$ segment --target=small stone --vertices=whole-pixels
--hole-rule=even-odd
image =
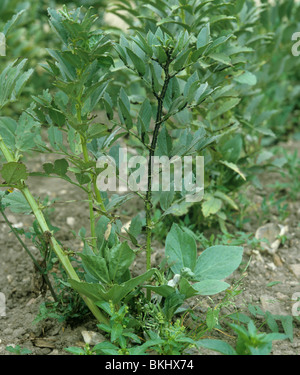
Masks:
[[[252,254],[254,254],[255,258],[255,262],[262,263],[264,263],[264,260],[261,255],[259,251],[257,250],[252,250]]]
[[[16,224],[17,222],[17,220],[15,216],[10,214],[8,214],[7,217],[8,221],[12,224]]]
[[[49,355],[58,355],[59,353],[57,349],[54,349],[53,351],[48,354]]]
[[[29,306],[33,304],[34,302],[35,304],[36,298],[32,298],[27,302],[26,306]]]
[[[2,333],[3,333],[4,336],[7,336],[12,334],[13,333],[13,329],[8,327],[9,328],[4,329]]]
[[[23,222],[19,222],[17,223],[12,225],[13,228],[18,228],[16,229],[21,228],[23,227]]]
[[[106,341],[105,337],[101,334],[97,332],[91,331],[81,331],[81,333],[83,337],[85,343],[91,345],[95,345],[101,342]]]
[[[266,267],[273,271],[277,270],[276,269],[276,267],[274,263],[272,262],[268,262],[266,265]]]
[[[261,241],[260,244],[263,250],[268,251],[271,255],[275,253],[279,247],[281,243],[281,241],[279,237],[285,235],[288,231],[288,226],[283,226],[279,224],[269,223],[257,229],[255,236],[256,239],[261,240],[267,240],[267,242],[265,241]]]
[[[131,221],[131,220],[127,222],[122,226],[121,231],[121,233],[128,233],[126,232],[130,229]]]
[[[278,299],[273,297],[269,295],[262,295],[261,297],[260,295],[260,300],[262,307],[263,310],[265,311],[269,311],[271,314],[276,315],[286,315],[290,314],[286,312],[282,307],[280,301],[278,301]]]
[[[291,346],[294,348],[300,348],[300,342],[296,343],[298,342],[293,342],[295,343],[291,343]]]
[[[285,283],[292,287],[294,287],[299,286],[299,282],[295,281],[288,281]]]
[[[282,294],[284,293],[278,292],[277,291],[276,295],[279,300],[283,301],[287,301],[291,298],[289,296]]]
[[[67,217],[66,221],[67,225],[72,226],[70,227],[74,227],[75,223],[75,218],[73,217]]]
[[[18,328],[14,330],[14,336],[17,338],[21,338],[24,334],[26,330],[24,327],[20,327],[22,328]]]
[[[6,298],[5,294],[1,292],[0,295],[0,317],[2,317],[6,316]]]
[[[294,265],[290,265],[290,268],[293,273],[296,277],[300,279],[300,264],[292,264]]]
[[[282,267],[283,265],[281,257],[277,254],[274,254],[273,257],[274,264],[278,267]]]
[[[13,280],[13,276],[9,274],[8,276],[7,274],[7,279],[8,283],[11,283]]]

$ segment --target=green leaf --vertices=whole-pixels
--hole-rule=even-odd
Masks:
[[[133,37],[132,38],[134,41],[145,53],[147,55],[150,57],[152,57],[153,53],[152,49],[148,44],[146,40],[142,35],[140,32],[136,31],[136,36],[137,34],[138,39]]]
[[[179,71],[183,69],[186,62],[190,54],[191,54],[192,48],[187,49],[189,50],[185,50],[180,53],[179,54],[176,58],[172,64],[175,71]]]
[[[231,98],[223,103],[217,110],[212,112],[210,118],[212,120],[213,120],[218,117],[227,112],[236,106],[242,100],[239,98]]]
[[[108,228],[108,224],[110,223],[110,219],[105,216],[101,216],[97,223],[95,228],[97,237],[97,246],[101,254],[102,254],[103,256],[102,251],[107,244],[109,248],[115,245],[116,241],[116,237],[115,232],[113,225],[112,226],[111,232],[108,238],[105,238],[105,234]]]
[[[17,25],[22,15],[25,11],[25,9],[22,9],[21,11],[16,14],[14,14],[12,18],[6,23],[3,29],[3,33],[7,38],[8,33],[14,28],[13,27]]]
[[[291,342],[293,341],[293,329],[294,331],[293,324],[293,316],[286,315],[279,315],[281,316],[276,316],[276,318],[279,318],[281,322],[284,332]]]
[[[150,64],[151,75],[151,79],[154,90],[157,94],[161,89],[162,85],[160,82],[160,79],[162,71],[162,69],[159,65],[159,64],[154,61],[153,60]]]
[[[140,215],[136,215],[131,221],[129,229],[129,233],[133,236],[135,237],[139,236],[142,230],[143,223],[142,222]]]
[[[69,34],[64,26],[63,19],[62,15],[54,9],[48,8],[48,13],[50,17],[50,23],[53,28],[57,34],[61,39],[65,45],[68,45],[68,40]]]
[[[68,170],[69,165],[66,159],[56,159],[54,163],[54,173],[61,176],[65,176]]]
[[[123,326],[119,323],[114,323],[111,332],[111,341],[113,342],[117,340],[122,334],[123,330]]]
[[[110,249],[108,257],[108,262],[109,274],[111,281],[115,281],[122,277],[134,260],[135,259],[135,255],[133,251],[129,246],[127,242],[122,243],[117,245]]]
[[[150,99],[145,99],[142,105],[139,113],[139,117],[141,120],[144,126],[144,131],[148,131],[150,124],[152,115],[152,111],[151,104],[149,100]]]
[[[2,198],[2,203],[6,206],[8,206],[11,211],[15,213],[30,214],[32,211],[26,199],[22,194],[20,191],[14,190],[13,192],[7,195]]]
[[[220,280],[225,278],[231,274],[240,264],[242,259],[243,251],[243,247],[232,246],[216,245],[204,250],[198,258],[194,271],[195,277],[199,280],[213,279]]]
[[[276,135],[272,130],[265,127],[255,127],[255,129],[254,130],[261,134],[275,138],[276,138]]]
[[[22,71],[27,61],[28,60],[24,59],[17,65],[15,65],[17,60],[10,63],[5,68],[0,75],[0,85],[1,89],[0,94],[0,108],[4,107],[8,103],[15,100],[20,94],[25,84],[32,74],[33,70],[31,69],[24,73]]]
[[[231,61],[230,57],[223,53],[212,53],[207,56],[214,60],[223,64],[227,65],[231,65]]]
[[[13,119],[9,117],[0,117],[0,134],[3,139],[5,143],[9,148],[14,149],[15,147],[15,133],[18,125],[16,121]]]
[[[208,349],[213,350],[225,355],[235,355],[237,354],[235,350],[227,343],[226,342],[221,340],[207,339],[202,339],[198,341],[197,340],[196,344],[198,347],[202,347]]]
[[[19,119],[15,134],[15,148],[20,151],[27,151],[34,148],[40,140],[40,127],[38,123],[33,120],[33,118],[26,113],[22,113]]]
[[[22,180],[26,180],[28,176],[26,166],[23,164],[19,162],[10,162],[3,164],[3,166],[1,172],[1,174],[3,178],[6,182],[8,184],[15,184],[21,181]]]
[[[110,342],[106,341],[100,343],[95,345],[93,348],[93,352],[97,353],[95,354],[112,355],[118,355],[119,353],[119,347],[115,345]]]
[[[149,289],[155,293],[162,296],[163,297],[167,298],[170,295],[174,293],[175,293],[175,289],[172,287],[168,285],[153,286],[151,285],[145,285],[144,287],[147,289]]]
[[[68,143],[73,154],[78,155],[82,153],[82,147],[79,133],[75,131],[75,129],[70,126],[68,128]]]
[[[144,63],[142,59],[134,53],[131,49],[126,47],[126,50],[135,68],[139,75],[144,76],[146,72],[145,64]]]
[[[210,37],[210,26],[208,22],[200,31],[197,38],[197,45],[196,43],[197,49],[198,49],[205,46],[209,43]]]
[[[193,100],[195,92],[198,88],[199,84],[198,85],[199,79],[199,77],[197,71],[195,71],[187,80],[185,85],[183,94],[184,96],[189,102]]]
[[[64,349],[65,351],[75,355],[85,355],[85,353],[84,349],[83,349],[79,347],[69,347]]]
[[[81,257],[84,268],[95,278],[100,281],[104,283],[110,283],[110,279],[107,266],[105,259],[99,256],[83,254],[81,252],[80,257]]]
[[[174,190],[169,190],[171,191],[162,191],[160,197],[160,204],[161,208],[165,211],[170,207],[173,201],[175,194]]]
[[[209,307],[207,311],[206,318],[206,323],[209,331],[211,331],[218,323],[219,311],[221,310],[218,308],[211,308]]]
[[[64,149],[63,142],[63,135],[61,130],[54,126],[52,126],[48,129],[48,133],[49,141],[51,145],[54,149],[55,150],[60,151],[58,150]]]
[[[182,268],[187,267],[193,271],[196,265],[197,249],[195,239],[187,233],[180,229],[180,228],[177,224],[173,224],[171,229],[167,236],[166,240],[165,249],[165,254],[168,259],[168,262],[174,274],[180,274]]]
[[[228,35],[226,36],[222,36],[216,39],[206,48],[205,53],[205,54],[212,53],[213,50],[215,50],[223,44],[227,42],[226,41],[232,37],[232,35]]]
[[[167,61],[168,57],[164,49],[161,45],[155,45],[153,48],[155,52],[155,54],[157,58],[160,65],[162,65]]]
[[[214,196],[221,199],[230,205],[233,209],[237,210],[239,209],[237,205],[229,196],[224,193],[220,191],[218,191],[214,193]]]
[[[227,289],[230,285],[227,283],[218,279],[210,279],[204,280],[196,283],[192,285],[193,289],[195,289],[199,295],[212,295],[217,294]]]
[[[44,165],[43,163],[43,168],[46,174],[50,174],[54,173],[54,167],[52,163],[45,163]]]
[[[92,299],[96,303],[98,301],[105,301],[109,302],[111,300],[115,304],[119,303],[124,297],[132,291],[139,285],[140,285],[145,281],[150,279],[153,275],[156,270],[152,269],[137,277],[131,279],[119,285],[117,284],[113,285],[109,290],[105,290],[103,286],[99,284],[93,283],[80,282],[75,280],[69,279],[68,281],[73,288],[80,293]]]
[[[272,314],[268,311],[266,311],[265,316],[266,322],[268,326],[271,330],[273,332],[278,332],[279,330],[278,325],[275,318],[274,318],[273,314]]]
[[[131,129],[133,125],[133,124],[130,112],[130,102],[126,93],[123,88],[121,88],[118,100],[118,104],[120,121],[124,124],[126,125],[127,129]]]
[[[87,139],[91,139],[98,138],[108,135],[107,127],[103,124],[97,123],[92,123],[88,128],[87,135]]]
[[[77,180],[80,185],[84,185],[90,182],[91,181],[91,177],[86,173],[75,173],[75,176]]]
[[[204,217],[207,217],[218,212],[221,209],[222,205],[222,201],[219,199],[211,195],[208,195],[208,197],[205,197],[205,200],[202,205],[202,210]]]
[[[159,133],[157,140],[156,156],[166,156],[170,157],[171,156],[172,148],[172,140],[167,130],[165,125],[163,125],[161,130]]]
[[[165,298],[163,309],[163,312],[165,316],[168,321],[171,321],[174,316],[177,309],[181,307],[184,302],[185,298],[185,296],[177,292],[170,294],[169,296]]]
[[[113,104],[110,95],[106,92],[105,92],[102,98],[102,100],[104,104],[107,117],[110,120],[112,120],[114,116],[113,109],[112,111]]]
[[[181,216],[188,213],[189,209],[192,205],[192,203],[191,202],[187,202],[184,200],[179,203],[176,203],[176,202],[173,204],[168,208],[165,211],[162,215],[162,217],[171,214],[177,216]]]
[[[243,146],[243,142],[242,138],[239,133],[235,135],[235,136],[226,141],[225,142],[225,143],[221,145],[220,149],[222,153],[224,160],[226,160],[226,163],[230,162],[235,163],[239,160],[242,150]]]
[[[61,73],[64,78],[68,78],[71,82],[76,80],[76,71],[75,66],[68,61],[70,57],[67,52],[56,51],[51,49],[46,49],[49,54],[57,61],[57,65],[60,70]]]
[[[197,290],[193,288],[193,284],[192,286],[189,281],[183,277],[181,277],[179,283],[179,290],[181,294],[185,295],[186,300],[187,299],[191,297],[195,296],[199,293],[198,292]]]
[[[257,81],[257,80],[256,76],[252,73],[248,71],[247,71],[242,74],[234,78],[234,81],[239,82],[237,83],[249,85],[251,86],[256,85]]]
[[[224,161],[220,161],[220,163],[221,163],[227,167],[231,169],[241,176],[242,178],[242,179],[246,181],[246,177],[245,176],[241,171],[237,165],[231,162]]]

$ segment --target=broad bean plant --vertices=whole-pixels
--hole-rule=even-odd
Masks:
[[[200,245],[192,231],[179,224],[176,218],[192,212],[205,221],[216,214],[221,225],[225,225],[226,215],[221,209],[224,204],[239,209],[229,193],[245,183],[253,165],[248,159],[245,127],[255,134],[273,136],[272,130],[259,125],[253,130],[253,108],[258,108],[260,103],[248,97],[255,94],[257,61],[259,53],[265,54],[271,37],[266,30],[257,39],[249,41],[248,31],[262,16],[265,7],[254,10],[252,1],[196,1],[174,0],[166,2],[155,0],[148,2],[114,2],[109,9],[112,13],[127,12],[124,18],[130,28],[124,31],[100,23],[95,8],[48,8],[50,27],[56,38],[43,52],[46,62],[41,65],[50,86],[31,94],[28,107],[23,109],[20,117],[3,114],[27,89],[35,67],[26,68],[27,60],[20,58],[0,65],[0,148],[3,158],[1,169],[1,213],[8,209],[33,216],[36,230],[43,238],[49,252],[55,255],[67,276],[66,286],[80,295],[103,329],[107,330],[122,347],[126,347],[126,339],[135,337],[131,327],[118,331],[120,325],[112,323],[112,310],[131,315],[137,326],[148,327],[144,305],[158,312],[157,318],[171,323],[174,314],[179,314],[185,301],[191,297],[213,295],[232,288],[226,280],[242,263],[243,247],[214,245],[199,253]],[[84,244],[82,252],[75,248],[67,250],[57,239],[47,217],[48,204],[33,196],[28,180],[32,176],[48,179],[56,177],[78,187],[84,200],[88,202],[89,224],[79,235]],[[165,219],[170,224],[164,239],[164,268],[152,263],[153,237],[159,225],[164,225]],[[137,213],[126,230],[118,212],[124,203],[139,200],[143,203],[145,216]],[[31,171],[25,157],[34,152],[57,158],[43,164],[39,172]],[[136,275],[133,268],[134,261],[142,255],[145,260],[145,271]],[[148,328],[148,335],[157,345],[159,338]],[[6,26],[7,33],[18,19],[16,15]],[[165,165],[169,166],[167,182],[162,179]],[[73,266],[73,256],[79,264],[80,272]],[[135,162],[127,163],[127,156],[135,156]],[[160,162],[155,174],[155,159]],[[183,161],[189,161],[189,173]],[[265,49],[255,50],[260,43]],[[276,112],[271,107],[268,116]],[[124,180],[127,169],[130,176]],[[158,206],[160,214],[154,214]]]

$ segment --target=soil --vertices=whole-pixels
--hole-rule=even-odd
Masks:
[[[84,346],[82,330],[97,331],[96,322],[92,318],[87,321],[76,326],[64,323],[59,323],[53,319],[49,319],[33,324],[41,303],[50,296],[49,290],[44,297],[35,287],[36,274],[31,260],[12,234],[2,218],[0,218],[0,290],[6,297],[6,316],[0,316],[0,354],[10,355],[5,349],[7,345],[19,345],[30,350],[35,355],[62,355],[67,354],[63,349],[70,346]],[[282,244],[274,255],[249,247],[245,245],[243,263],[230,279],[237,279],[241,277],[241,272],[246,265],[250,261],[242,283],[243,292],[233,301],[239,310],[249,315],[247,305],[251,304],[270,309],[274,314],[283,315],[292,315],[293,295],[300,292],[300,200],[288,202],[289,215],[283,222],[279,221],[278,213],[275,211],[261,223],[259,219],[263,196],[268,192],[267,186],[272,179],[278,179],[277,175],[268,174],[263,177],[263,183],[266,188],[262,192],[250,187],[248,193],[253,202],[252,209],[252,220],[247,225],[247,232],[254,233],[261,224],[271,222],[288,225],[288,231],[287,240]],[[46,179],[39,177],[30,177],[29,186],[34,195],[43,199],[47,196],[51,199],[59,197],[63,201],[78,201],[71,203],[63,204],[57,203],[52,214],[54,224],[62,229],[58,233],[58,239],[65,245],[73,249],[80,250],[83,244],[78,241],[74,241],[73,230],[77,233],[80,228],[86,224],[89,209],[85,210],[86,203],[82,202],[82,191],[76,187],[58,179]],[[287,340],[277,341],[273,343],[272,355],[293,355],[300,354],[300,322],[294,322],[293,340]],[[197,306],[196,310],[203,318],[207,307],[220,301],[223,295],[221,294],[212,298],[203,297],[189,300],[190,305]],[[32,225],[31,217],[27,216],[14,214],[7,211],[11,222],[17,226],[26,228]],[[125,223],[142,208],[141,202],[127,204],[123,219]],[[42,163],[46,162],[45,155],[39,155],[30,159],[31,170],[39,170]],[[160,261],[164,247],[157,242],[153,256],[153,262]],[[212,331],[210,336],[234,343],[234,339],[218,331]],[[135,264],[135,273],[145,268],[144,256],[139,256]],[[300,149],[300,143],[286,144],[287,149]],[[217,354],[211,351],[203,350],[193,352],[193,354]],[[29,244],[34,254],[38,254],[37,250]],[[267,285],[272,282],[279,282],[272,286]]]

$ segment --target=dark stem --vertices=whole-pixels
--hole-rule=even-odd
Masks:
[[[153,92],[158,102],[157,112],[154,130],[151,145],[149,150],[148,171],[148,180],[147,191],[145,199],[146,223],[146,258],[147,270],[151,269],[151,252],[152,226],[152,217],[151,213],[152,209],[152,172],[153,164],[152,166],[153,157],[155,153],[160,128],[163,122],[162,120],[163,114],[163,104],[167,89],[171,78],[169,74],[169,70],[170,60],[168,60],[163,68],[165,73],[164,85],[163,86],[160,94]],[[150,290],[147,290],[147,298],[150,299]]]

